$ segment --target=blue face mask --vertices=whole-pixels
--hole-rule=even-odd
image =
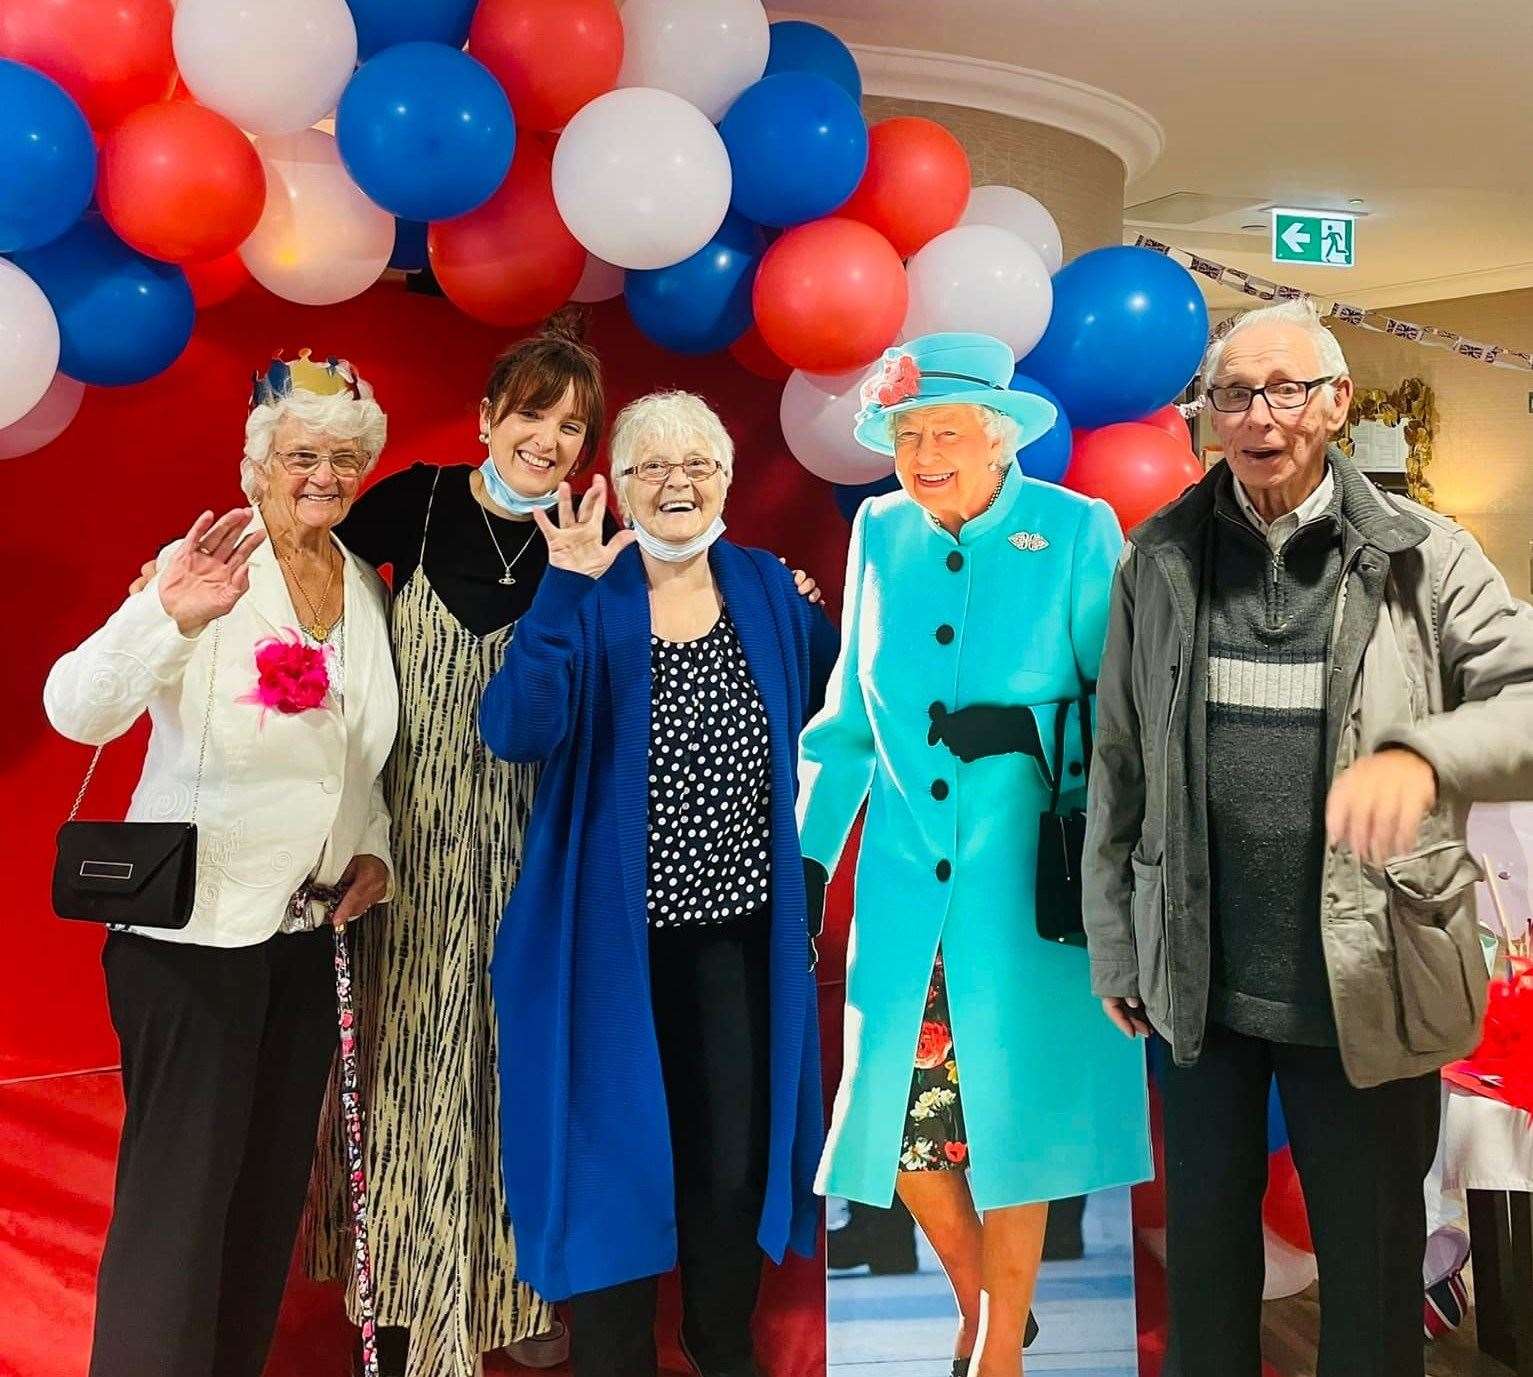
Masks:
[[[517,492],[507,484],[498,471],[492,456],[488,456],[479,469],[488,497],[498,506],[519,516],[528,516],[535,510],[548,510],[557,504],[557,488],[553,491],[538,497],[527,497]]]
[[[630,520],[629,525],[634,531],[637,543],[644,552],[659,560],[678,563],[683,562],[707,550],[723,533],[726,528],[722,516],[716,516],[707,528],[691,539],[680,543],[665,541],[649,532],[640,524]]]

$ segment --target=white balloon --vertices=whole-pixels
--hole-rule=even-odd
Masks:
[[[1059,229],[1051,214],[1041,201],[1026,192],[1011,186],[995,184],[972,188],[969,200],[959,225],[988,224],[1009,230],[1035,249],[1051,274],[1058,271],[1063,261],[1063,247]]]
[[[594,303],[610,299],[622,293],[625,285],[625,270],[588,253],[586,264],[581,277],[572,294],[571,300],[581,303]]]
[[[732,178],[727,151],[716,129],[698,109],[670,92],[645,87],[610,91],[585,105],[562,131],[553,157],[552,182],[557,207],[571,233],[589,252],[608,263],[628,269],[655,269],[679,262],[706,244],[722,223],[730,201]]]
[[[869,370],[860,369],[845,374],[817,375],[795,370],[785,383],[779,410],[781,430],[790,453],[811,473],[834,484],[863,484],[893,473],[893,458],[863,448],[853,437],[855,417],[860,408],[860,387]]]
[[[345,0],[180,0],[173,22],[173,49],[182,78],[197,100],[253,134],[286,134],[306,128],[332,112],[357,63],[356,27]]]
[[[1264,1224],[1264,1249],[1265,1275],[1263,1293],[1263,1300],[1275,1300],[1298,1294],[1314,1282],[1318,1275],[1318,1265],[1314,1254],[1300,1250],[1287,1242]]]
[[[990,335],[1009,344],[1019,359],[1043,336],[1052,308],[1052,282],[1039,253],[1010,232],[991,225],[961,225],[932,238],[908,262],[909,302],[901,340],[941,331],[971,331]]]
[[[346,300],[364,291],[382,275],[392,254],[395,228],[393,216],[370,201],[353,183],[343,167],[333,136],[306,128],[295,133],[257,138],[254,144],[265,166],[267,189],[265,207],[255,230],[238,249],[241,258],[255,279],[279,297],[302,304],[323,305]]]
[[[738,95],[763,75],[770,47],[769,21],[760,0],[627,0],[621,12],[624,35],[623,59],[616,84],[617,88],[650,87],[672,92],[699,108],[713,122],[720,120]]]
[[[59,361],[60,335],[56,316],[45,294],[28,275],[8,260],[0,259],[0,426],[6,427],[23,419],[41,401],[53,381]]]
[[[58,437],[72,422],[80,408],[85,389],[85,385],[61,373],[57,373],[43,396],[23,417],[0,429],[0,459],[14,458],[34,452]]]

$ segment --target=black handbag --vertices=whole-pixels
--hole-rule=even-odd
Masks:
[[[1040,815],[1035,884],[1035,924],[1039,936],[1048,941],[1082,947],[1086,945],[1082,913],[1082,864],[1086,826],[1086,811],[1076,808],[1061,812],[1060,799],[1065,763],[1065,737],[1069,703],[1060,703],[1055,719],[1053,760],[1051,768],[1051,798],[1049,810]],[[1089,695],[1083,694],[1077,702],[1082,752],[1083,784],[1089,777],[1092,754]]]
[[[147,822],[75,820],[104,748],[97,747],[66,822],[59,828],[52,882],[52,905],[58,917],[124,927],[180,929],[188,924],[195,901],[197,869],[197,828],[195,820],[206,749],[218,647],[218,624],[215,620],[209,686],[190,821]]]

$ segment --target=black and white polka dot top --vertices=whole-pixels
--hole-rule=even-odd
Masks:
[[[727,922],[750,915],[768,903],[770,862],[770,746],[766,713],[727,608],[705,636],[683,643],[651,637],[652,694],[649,779],[647,916],[650,926],[660,928]]]

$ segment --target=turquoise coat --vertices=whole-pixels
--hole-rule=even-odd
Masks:
[[[840,652],[824,704],[801,739],[798,813],[803,854],[833,869],[865,798],[868,809],[857,868],[854,919],[848,952],[844,1066],[817,1190],[881,1206],[892,1199],[916,1048],[934,956],[942,946],[975,1204],[981,1210],[1062,1198],[1151,1176],[1144,1049],[1112,1027],[1090,990],[1086,950],[1044,942],[1034,928],[1034,878],[1039,816],[1050,805],[1046,778],[1032,757],[1014,753],[961,764],[944,745],[928,745],[930,705],[1030,704],[1047,750],[1052,748],[1055,713],[1098,674],[1114,568],[1124,541],[1107,505],[1025,477],[1013,465],[993,506],[951,536],[902,491],[865,502],[852,526]],[[1079,734],[1070,708],[1068,761],[1079,761]]]

